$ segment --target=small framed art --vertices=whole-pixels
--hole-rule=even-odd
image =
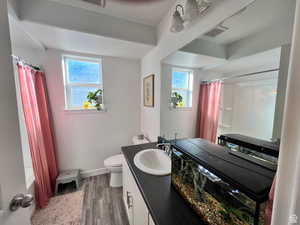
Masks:
[[[154,107],[154,74],[148,76],[143,79],[143,83],[144,101],[144,106],[147,107]]]

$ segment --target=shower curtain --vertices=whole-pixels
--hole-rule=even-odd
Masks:
[[[200,85],[199,106],[198,132],[197,136],[200,138],[206,139],[214,143],[216,142],[217,130],[218,126],[219,110],[220,99],[221,87],[221,82],[217,81],[219,82],[203,83]]]
[[[266,205],[265,214],[265,224],[263,225],[271,225],[272,214],[273,208],[273,204],[275,191],[276,179],[276,175],[275,175],[271,189],[269,193],[269,198]]]
[[[58,172],[55,151],[54,139],[47,95],[45,79],[43,72],[33,69],[29,66],[18,63],[18,73],[20,85],[20,90],[25,121],[33,167],[35,179],[35,194],[37,207],[44,208],[48,203],[49,199],[53,194],[53,189]]]

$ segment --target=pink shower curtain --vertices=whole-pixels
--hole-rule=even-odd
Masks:
[[[206,139],[214,143],[215,143],[217,134],[218,121],[219,113],[219,108],[221,88],[221,82],[214,82],[210,83],[203,83],[200,85],[199,106],[198,132],[197,136],[201,138]]]
[[[269,198],[266,205],[265,214],[265,224],[263,225],[271,225],[272,214],[273,208],[273,204],[275,191],[276,179],[276,175],[275,177],[269,194]]]
[[[58,172],[58,171],[55,153],[54,138],[51,124],[49,108],[44,74],[40,71],[34,70],[29,67],[18,64],[18,71],[20,86],[20,90],[24,114],[30,149],[35,179],[35,193],[37,206],[41,208],[45,207],[48,203],[49,199],[53,194],[53,189]]]

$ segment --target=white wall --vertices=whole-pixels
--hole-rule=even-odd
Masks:
[[[240,79],[237,81],[225,81],[222,86],[221,107],[218,132],[218,135],[229,133],[236,133],[254,137],[270,141],[273,133],[273,125],[275,112],[276,92],[277,88],[278,72],[274,72],[266,74],[261,74],[254,78]]]
[[[144,135],[151,141],[156,141],[157,137],[160,133],[160,102],[161,80],[160,76],[161,70],[160,60],[159,60],[154,56],[152,56],[153,53],[149,55],[145,58],[143,58],[141,65],[141,78],[140,82],[142,88],[143,86],[143,78],[151,74],[155,74],[154,81],[154,107],[145,107],[143,101],[143,87],[141,90],[141,101],[140,105],[141,109],[141,130]]]
[[[162,67],[161,92],[161,135],[165,135],[167,139],[174,138],[174,134],[177,133],[179,138],[192,138],[196,137],[196,131],[198,115],[198,101],[200,86],[200,81],[199,70],[192,68],[194,77],[192,109],[170,109],[170,100],[172,84],[172,65],[163,64]]]
[[[276,102],[276,106],[274,122],[273,133],[273,137],[274,139],[279,138],[281,137],[282,125],[283,119],[284,109],[286,98],[287,81],[289,68],[291,48],[291,44],[287,44],[287,45],[282,46],[281,51],[280,63],[280,67],[278,79],[277,96]]]
[[[104,167],[103,162],[106,157],[120,153],[121,146],[130,145],[132,137],[139,133],[140,127],[140,65],[138,61],[102,56],[104,95],[104,102],[109,111],[105,112],[73,112],[64,110],[64,93],[61,55],[66,54],[81,55],[77,53],[63,52],[59,50],[49,49],[47,53],[45,64],[45,68],[48,88],[54,121],[59,167],[60,170],[79,168],[83,170],[92,170]],[[83,56],[94,57],[90,55]]]

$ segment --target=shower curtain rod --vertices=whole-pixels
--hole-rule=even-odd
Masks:
[[[31,67],[31,68],[35,70],[42,71],[42,68],[41,70],[40,66],[33,65],[28,63],[24,60],[19,57],[20,56],[11,55],[13,59],[14,59],[18,62],[20,62],[26,65]]]
[[[255,75],[259,74],[272,72],[279,71],[279,68],[275,69],[273,69],[261,71],[250,73],[238,75],[236,75],[228,77],[221,78],[219,79],[215,79],[207,81],[202,81],[202,83],[207,83],[219,81],[223,81],[229,79],[233,79],[246,77]]]

